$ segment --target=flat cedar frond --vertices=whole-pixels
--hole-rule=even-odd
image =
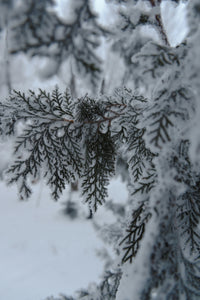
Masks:
[[[96,211],[98,206],[103,204],[107,195],[107,188],[109,181],[110,176],[114,174],[115,170],[115,147],[109,130],[105,133],[100,132],[97,127],[96,132],[90,133],[90,136],[86,137],[85,144],[85,170],[83,176],[82,187],[83,191],[83,195],[85,195],[85,201],[89,203],[90,208],[94,211]]]
[[[164,46],[151,42],[149,42],[142,48],[140,52],[135,55],[133,59],[133,63],[139,63],[136,67],[139,72],[140,72],[139,77],[145,76],[143,77],[147,79],[147,78],[152,77],[153,79],[158,78],[163,75],[166,69],[166,67],[174,65],[179,66],[181,61],[185,57],[186,53],[185,49],[184,44],[176,48],[171,48]]]
[[[53,102],[55,106],[53,109],[54,112],[55,110],[61,113],[66,114],[72,118],[75,116],[73,116],[74,106],[74,102],[72,101],[72,97],[69,89],[66,89],[64,93],[62,94],[59,90],[57,86],[53,91],[52,94],[52,99],[51,101]],[[43,91],[45,97],[45,91]]]
[[[182,248],[189,252],[191,257],[200,257],[200,232],[199,228],[200,212],[200,188],[199,181],[200,183],[199,175],[195,173],[192,169],[192,165],[189,158],[189,147],[190,145],[188,140],[182,140],[178,147],[178,156],[174,157],[171,163],[176,169],[175,180],[179,183],[185,184],[185,192],[180,194],[177,198],[176,203],[176,209],[177,227],[180,237]]]
[[[106,272],[106,273],[102,282],[100,285],[101,297],[102,300],[104,299],[107,300],[115,300],[116,298],[117,291],[120,283],[120,280],[122,276],[122,272],[119,270],[115,272],[109,272],[111,271]]]
[[[80,146],[80,138],[75,133],[74,121],[70,118],[73,116],[73,106],[70,94],[67,91],[63,96],[56,88],[51,94],[41,90],[37,93],[30,91],[29,96],[16,91],[6,103],[1,103],[0,108],[2,112],[2,123],[5,129],[1,131],[8,135],[18,131],[17,126],[18,122],[23,122],[23,128],[21,134],[18,135],[15,147],[15,155],[17,158],[7,171],[8,179],[9,183],[17,182],[19,186],[20,196],[23,199],[29,197],[31,193],[29,185],[30,180],[34,180],[41,176],[41,169],[43,169],[43,176],[47,178],[47,182],[52,190],[52,195],[54,199],[58,199],[66,184],[74,180],[76,176],[81,176],[83,164]],[[12,132],[7,129],[12,122]],[[13,120],[12,116],[16,118]]]
[[[200,231],[198,227],[199,227],[200,214],[200,193],[199,186],[197,186],[187,190],[187,192],[180,196],[177,200],[177,217],[179,230],[183,245],[184,248],[189,249],[190,255],[193,256],[200,258]]]
[[[149,132],[150,133],[148,134],[153,136],[153,138],[151,138],[150,143],[153,143],[156,147],[161,148],[161,144],[171,141],[171,139],[169,133],[169,128],[174,126],[172,122],[170,120],[165,114],[165,111],[162,115],[162,112],[160,112],[160,118],[157,118],[156,121],[153,122],[149,125],[155,128]]]
[[[130,3],[129,6],[125,14],[126,18],[123,17],[122,26],[125,31],[121,38],[114,43],[113,50],[119,53],[123,59],[126,66],[124,77],[124,82],[130,82],[134,81],[135,87],[145,86],[148,91],[150,91],[154,88],[157,81],[159,79],[165,74],[167,70],[174,70],[179,67],[184,60],[187,54],[187,48],[185,42],[177,47],[173,48],[169,47],[168,42],[163,45],[161,45],[151,41],[151,40],[148,36],[141,39],[141,36],[138,31],[139,26],[134,26],[133,22],[135,21],[132,15],[135,13],[136,9],[132,10],[130,8]],[[140,22],[140,26],[147,24],[152,27],[157,27],[157,22],[149,15],[144,15],[147,13],[144,11],[140,13],[141,17],[136,19],[136,22]],[[129,38],[131,34],[132,38]],[[162,35],[164,31],[160,34]]]
[[[39,126],[41,122],[41,124],[45,125],[49,125],[61,122],[73,122],[70,117],[74,114],[71,109],[73,109],[71,97],[69,93],[61,95],[56,89],[51,94],[46,92],[40,89],[38,95],[33,91],[29,91],[29,96],[15,90],[8,100],[0,104],[0,111],[2,127],[2,134],[7,135],[13,134],[16,130],[16,124],[20,121],[26,124],[27,120],[33,126]]]
[[[138,192],[144,193],[148,193],[154,187],[156,183],[156,170],[154,165],[153,160],[156,155],[150,151],[147,147],[144,139],[144,135],[146,130],[145,128],[140,129],[132,125],[128,132],[129,137],[127,143],[128,146],[126,151],[128,158],[129,172],[132,179],[132,183],[133,191],[130,193],[134,194]]]
[[[181,258],[183,265],[182,279],[181,282],[180,286],[182,294],[183,295],[187,298],[184,299],[189,300],[194,300],[199,299],[200,295],[200,288],[199,290],[200,284],[200,261],[199,259],[195,261],[190,261],[184,254],[182,250],[181,253]]]
[[[181,140],[180,144],[178,144],[178,147],[176,155],[172,156],[170,166],[175,168],[177,171],[175,176],[175,180],[178,182],[183,183],[189,186],[190,187],[194,187],[194,182],[197,180],[196,175],[192,170],[192,167],[191,162],[189,156],[189,149],[190,145],[189,140]]]
[[[23,147],[29,152],[25,152],[25,157],[22,155],[21,159],[16,160],[14,164],[7,170],[7,174],[9,174],[9,183],[15,182],[21,182],[20,190],[31,190],[26,188],[29,177],[33,179],[39,177],[41,169],[44,169],[44,176],[47,177],[47,182],[51,188],[53,198],[57,200],[59,196],[62,192],[66,184],[74,180],[76,175],[80,175],[82,168],[81,154],[78,142],[69,135],[70,129],[70,124],[61,128],[51,129],[48,123],[40,124],[39,129],[38,127],[30,126],[30,130],[26,130],[23,135],[19,136],[19,141],[16,148],[16,155]],[[23,194],[21,191],[21,197],[26,198],[31,194],[27,192]],[[64,131],[63,136],[59,137],[58,133],[60,129]]]
[[[194,112],[194,96],[189,86],[184,86],[181,82],[179,86],[174,87],[173,77],[174,81],[180,75],[175,73],[171,76],[166,76],[163,80],[163,87],[158,87],[154,94],[154,101],[153,105],[149,107],[146,119],[147,120],[146,127],[146,139],[148,146],[152,145],[152,149],[161,149],[166,143],[171,141],[171,137],[175,132],[177,136],[181,135],[182,129],[184,127],[184,123],[191,117]],[[170,85],[169,89],[164,88],[166,83]],[[190,101],[190,109],[187,108]]]
[[[143,177],[138,181],[136,186],[133,185],[132,187],[133,189],[132,195],[135,195],[136,193],[147,194],[156,186],[156,182],[157,176],[155,168],[153,168],[146,171],[148,172],[146,177]]]
[[[143,290],[140,296],[142,300],[143,299],[150,299],[153,290],[156,290],[157,299],[180,300],[178,291],[181,278],[179,271],[179,264],[177,252],[176,237],[173,231],[173,212],[171,215],[170,211],[174,211],[173,210],[172,202],[170,202],[166,213],[160,221],[159,227],[159,231],[153,245],[151,251],[149,265],[150,263],[150,272],[149,277]],[[163,199],[167,202],[167,198]]]
[[[144,234],[146,224],[151,216],[150,212],[146,211],[145,203],[142,203],[139,207],[139,208],[134,211],[133,210],[131,225],[130,223],[129,229],[126,230],[127,234],[124,239],[120,242],[120,245],[124,244],[123,251],[124,249],[125,253],[122,259],[123,264],[124,263],[128,261],[131,263],[133,259],[136,255],[140,246],[140,244]]]

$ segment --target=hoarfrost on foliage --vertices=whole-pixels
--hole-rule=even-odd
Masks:
[[[182,43],[187,31],[184,29],[176,42],[169,36],[168,31],[172,31],[163,14],[167,4],[173,4],[170,9],[177,14],[173,19],[179,18],[179,13],[187,7],[178,1],[169,1],[161,5],[161,1],[138,1],[112,0],[120,11],[114,27],[107,30],[101,26],[89,0],[70,2],[70,21],[58,16],[53,8],[53,1],[30,1],[22,2],[13,15],[12,22],[10,51],[13,57],[21,52],[33,56],[44,57],[49,65],[41,71],[43,78],[65,74],[71,87],[72,95],[68,89],[62,93],[57,86],[53,91],[45,90],[22,92],[14,91],[8,99],[0,103],[0,132],[3,139],[15,139],[13,159],[6,172],[10,183],[17,183],[21,200],[30,197],[33,183],[44,177],[54,199],[58,200],[65,191],[67,185],[78,181],[82,198],[89,204],[90,220],[103,203],[108,213],[109,224],[101,227],[94,217],[93,225],[105,243],[114,244],[114,252],[119,256],[113,259],[104,250],[106,265],[110,269],[105,271],[100,283],[90,285],[78,291],[76,296],[81,299],[151,299],[178,299],[179,295],[192,300],[200,296],[199,287],[199,250],[200,238],[199,225],[200,211],[199,138],[199,106],[198,102],[199,88],[199,34],[198,23],[200,10],[197,1],[189,2],[188,24],[193,24],[188,31],[190,36]],[[109,199],[109,181],[119,172],[123,180],[127,181],[129,197],[117,205]],[[110,37],[110,55],[115,52],[115,64],[107,75],[108,64],[102,65],[101,52],[96,51],[104,37]],[[88,83],[87,87],[92,93],[76,97],[80,92],[78,85],[81,78]],[[119,82],[128,86],[113,90]],[[65,211],[70,211],[70,201]],[[93,96],[98,91],[100,95]]]

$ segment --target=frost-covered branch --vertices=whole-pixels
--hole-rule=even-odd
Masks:
[[[100,44],[101,37],[107,35],[108,31],[99,25],[97,21],[97,16],[91,9],[90,0],[84,0],[80,1],[74,5],[75,18],[71,21],[65,21],[58,17],[54,9],[55,2],[51,0],[40,1],[27,0],[29,1],[22,1],[21,5],[13,12],[11,34],[11,40],[10,53],[15,54],[22,52],[34,56],[46,57],[53,61],[54,65],[53,74],[47,73],[51,76],[59,71],[63,62],[70,59],[74,66],[77,76],[81,76],[86,78],[92,84],[93,88],[97,87],[101,78],[101,66],[102,62],[100,56],[96,53],[96,49]]]

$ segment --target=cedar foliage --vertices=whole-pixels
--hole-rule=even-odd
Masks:
[[[12,56],[21,51],[31,55],[48,56],[57,60],[58,69],[66,58],[73,57],[76,68],[75,76],[87,75],[93,88],[100,87],[104,74],[100,66],[100,60],[95,52],[101,36],[107,34],[112,40],[111,50],[120,56],[126,68],[122,77],[127,87],[120,87],[111,94],[102,94],[95,97],[87,95],[77,98],[72,97],[68,88],[63,94],[57,86],[52,93],[45,91],[23,93],[19,91],[13,91],[9,98],[0,103],[0,130],[2,137],[14,135],[16,139],[13,162],[6,171],[7,183],[18,183],[20,199],[27,199],[31,193],[31,181],[44,176],[52,191],[52,197],[57,200],[67,184],[78,179],[81,183],[82,194],[93,213],[106,201],[108,185],[111,177],[115,176],[117,159],[123,157],[128,166],[129,179],[128,184],[130,198],[128,206],[129,216],[126,221],[122,215],[119,220],[128,224],[123,236],[110,232],[121,258],[120,269],[116,269],[116,263],[112,262],[114,271],[107,271],[100,284],[93,289],[83,290],[77,293],[76,299],[123,299],[117,297],[124,280],[131,281],[128,299],[164,299],[168,300],[177,299],[195,300],[200,298],[200,232],[199,228],[200,210],[200,190],[199,157],[200,136],[195,128],[199,126],[198,82],[200,69],[198,61],[200,28],[199,23],[200,13],[198,1],[189,1],[187,8],[188,12],[189,33],[185,41],[176,47],[171,47],[163,23],[160,9],[162,0],[147,0],[145,9],[140,1],[114,1],[119,8],[119,17],[115,31],[105,30],[97,22],[97,16],[92,12],[90,0],[82,0],[75,9],[76,17],[72,23],[68,24],[60,20],[55,13],[46,8],[53,5],[53,1],[22,1],[23,14],[19,15],[14,9],[11,31],[12,35],[11,52]],[[141,28],[146,25],[156,28],[159,38],[157,42],[142,35]],[[138,258],[144,275],[135,273],[132,279],[130,271],[138,262]],[[140,290],[133,290],[134,277],[142,283]],[[46,298],[56,300],[75,299],[63,295],[58,298]],[[181,1],[170,0],[176,7]],[[23,131],[18,130],[18,123],[23,124]],[[140,253],[143,253],[146,263],[142,263]],[[55,33],[59,29],[60,34]]]

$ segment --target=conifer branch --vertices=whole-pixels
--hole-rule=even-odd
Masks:
[[[169,43],[167,35],[163,25],[162,19],[160,14],[156,14],[155,17],[156,22],[157,26],[158,27],[162,38],[166,45],[166,46],[170,47],[170,43]],[[150,2],[152,6],[152,7],[156,7],[157,5],[160,6],[160,5],[162,1],[163,0],[157,0],[159,1],[154,0],[150,0]]]
[[[121,246],[124,242],[125,243],[125,247],[124,245],[123,249],[125,252],[124,257],[123,255],[122,262],[124,263],[128,261],[131,263],[133,259],[136,255],[140,246],[140,243],[143,237],[145,230],[146,223],[147,223],[151,216],[151,212],[147,212],[146,206],[145,208],[145,202],[143,202],[139,207],[139,208],[134,211],[133,211],[131,224],[130,225],[128,230],[127,228],[127,233],[128,233],[120,243]]]

